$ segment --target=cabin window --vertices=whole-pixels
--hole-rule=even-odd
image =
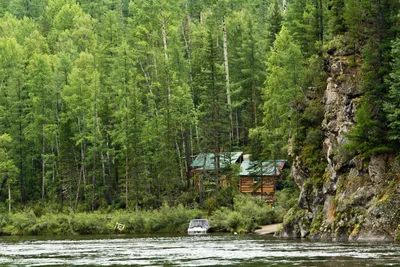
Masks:
[[[260,181],[260,177],[254,177],[253,179],[253,183],[259,183]]]

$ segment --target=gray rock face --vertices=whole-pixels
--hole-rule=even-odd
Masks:
[[[370,160],[368,168],[368,173],[370,178],[373,183],[382,183],[384,182],[386,177],[384,176],[386,171],[388,167],[387,165],[388,158],[384,156],[379,156],[373,155]]]
[[[354,125],[360,93],[360,89],[358,85],[358,70],[349,68],[349,64],[344,56],[330,56],[329,60],[330,72],[323,100],[325,113],[322,128],[324,132],[323,150],[326,161],[326,166],[322,187],[317,187],[310,182],[311,175],[302,163],[300,158],[295,156],[291,172],[292,176],[301,189],[299,200],[299,210],[287,218],[283,225],[281,236],[296,237],[300,238],[309,237],[317,239],[354,240],[387,240],[400,237],[400,168],[393,155],[387,154],[377,154],[365,159],[358,155],[351,155],[342,147],[347,141],[346,135]]]
[[[294,159],[291,170],[291,177],[293,177],[294,181],[300,186],[302,186],[305,180],[307,180],[309,177],[308,170],[307,170],[302,166],[301,162],[298,157]]]

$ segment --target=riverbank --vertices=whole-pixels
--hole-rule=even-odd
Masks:
[[[273,224],[282,221],[282,218],[286,211],[282,209],[272,207],[257,199],[244,196],[240,196],[235,199],[234,204],[231,208],[225,207],[221,207],[211,212],[204,210],[193,208],[187,208],[182,205],[171,207],[164,205],[160,208],[156,210],[145,211],[141,210],[135,211],[126,211],[122,210],[109,212],[105,212],[97,211],[92,213],[56,212],[47,211],[39,214],[31,209],[25,210],[21,212],[0,215],[0,235],[6,236],[21,235],[84,235],[113,234],[117,233],[128,234],[171,233],[185,233],[187,229],[189,221],[195,218],[206,218],[210,220],[212,231],[217,232],[232,232],[245,233],[254,231],[260,225]]]

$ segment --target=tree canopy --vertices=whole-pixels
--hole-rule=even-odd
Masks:
[[[200,197],[189,166],[197,153],[204,152],[244,151],[256,157],[288,158],[296,154],[309,155],[310,166],[319,161],[322,148],[322,107],[318,99],[322,98],[326,77],[324,62],[326,42],[344,39],[354,59],[362,59],[362,103],[353,133],[349,134],[350,146],[359,153],[373,152],[374,146],[400,148],[398,88],[399,56],[397,34],[399,3],[393,0],[356,2],[352,0],[319,1],[301,0],[284,1],[272,0],[175,0],[105,0],[99,1],[77,0],[13,0],[0,3],[0,137],[1,166],[0,171],[0,200],[5,201],[8,197],[6,184],[12,184],[13,202],[22,206],[39,201],[63,208],[86,211],[109,207],[142,209],[159,207],[164,203],[202,203],[201,197],[215,197],[221,194],[218,184],[223,174],[217,169],[213,175],[212,191],[205,188]],[[227,185],[235,189],[233,182]]]

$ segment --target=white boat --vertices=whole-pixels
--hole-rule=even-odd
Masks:
[[[193,219],[192,221],[191,219],[188,229],[188,234],[191,235],[201,235],[206,234],[208,230],[210,227],[209,223],[207,219]]]

